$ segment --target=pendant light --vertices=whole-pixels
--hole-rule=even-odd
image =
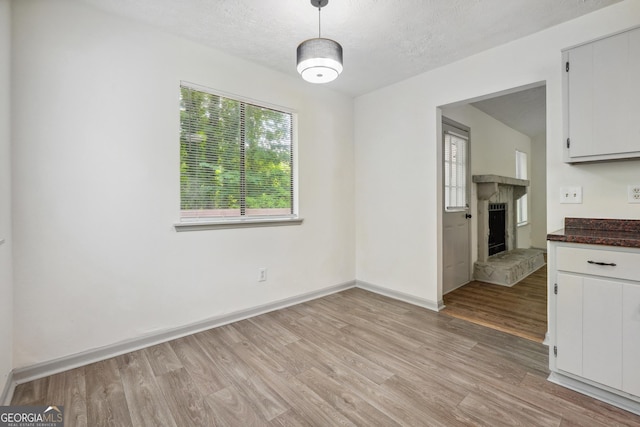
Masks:
[[[301,75],[304,80],[313,83],[326,83],[334,80],[343,71],[342,60],[342,48],[340,44],[333,40],[321,37],[321,33],[320,18],[321,8],[328,4],[328,0],[310,0],[312,6],[317,7],[319,16],[318,34],[318,38],[309,39],[299,44],[297,48],[297,70]]]

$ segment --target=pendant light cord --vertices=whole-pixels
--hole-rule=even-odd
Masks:
[[[318,34],[319,34],[318,38],[321,38],[321,6],[319,6],[318,9],[319,16],[318,21],[319,21],[318,30]]]

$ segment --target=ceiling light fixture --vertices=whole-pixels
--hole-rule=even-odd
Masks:
[[[318,8],[318,38],[310,39],[300,43],[297,49],[297,70],[301,75],[304,80],[313,83],[325,83],[330,82],[336,79],[343,69],[342,60],[342,48],[340,44],[333,40],[321,37],[321,31],[320,20],[321,8],[328,4],[328,0],[310,0],[311,5]]]

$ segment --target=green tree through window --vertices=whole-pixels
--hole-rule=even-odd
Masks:
[[[293,214],[292,134],[292,114],[232,99],[181,85],[180,108],[180,174],[181,218],[245,217],[254,216],[280,216]]]

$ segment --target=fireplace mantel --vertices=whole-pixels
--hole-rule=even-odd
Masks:
[[[477,184],[477,196],[478,200],[488,200],[499,192],[499,185],[511,186],[513,188],[515,200],[526,194],[526,189],[529,185],[529,180],[526,180],[496,175],[472,175],[472,181]]]

